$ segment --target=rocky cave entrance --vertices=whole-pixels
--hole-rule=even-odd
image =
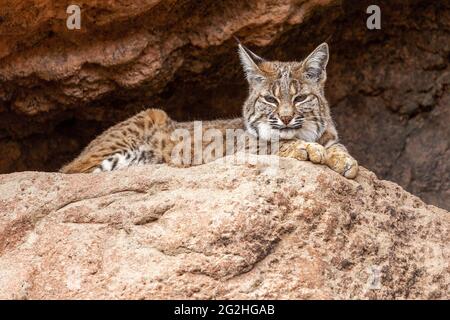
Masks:
[[[282,60],[301,59],[321,42],[328,41],[331,52],[328,73],[327,96],[343,142],[359,162],[383,178],[394,181],[430,203],[450,209],[449,142],[450,134],[449,56],[450,6],[444,2],[416,1],[378,1],[382,11],[382,30],[367,30],[366,25],[368,1],[309,1],[298,3],[291,1],[263,1],[255,8],[250,1],[205,1],[200,5],[193,1],[169,1],[146,8],[130,8],[127,16],[120,15],[111,8],[107,11],[87,5],[86,31],[73,35],[54,22],[55,17],[45,15],[33,30],[13,41],[0,43],[0,105],[0,173],[28,170],[53,171],[72,158],[94,137],[107,127],[147,107],[161,107],[177,120],[225,118],[239,116],[247,88],[237,56],[234,35],[259,54],[267,58]],[[3,8],[0,31],[6,33],[15,27],[12,10],[22,10]],[[112,58],[108,58],[109,48],[116,48]],[[283,15],[287,6],[289,14]]]

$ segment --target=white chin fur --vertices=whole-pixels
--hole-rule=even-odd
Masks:
[[[260,138],[264,140],[270,140],[277,137],[281,140],[294,139],[298,130],[293,129],[287,130],[282,130],[273,129],[269,124],[265,123],[262,123],[258,124],[258,133]]]
[[[309,142],[313,142],[316,141],[317,137],[313,127],[309,128],[308,123],[304,128],[298,129],[281,130],[273,129],[269,124],[265,123],[259,123],[258,126],[258,133],[260,138],[264,140],[270,140],[273,138],[278,137],[278,139],[283,140],[298,139]]]

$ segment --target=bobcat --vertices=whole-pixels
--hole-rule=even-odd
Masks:
[[[324,95],[324,88],[326,80],[326,67],[329,56],[328,44],[324,43],[320,45],[302,62],[290,62],[268,61],[260,57],[239,43],[238,48],[239,55],[249,86],[249,94],[243,106],[243,118],[202,122],[202,130],[216,128],[224,137],[226,129],[238,129],[253,137],[267,141],[275,138],[280,140],[281,145],[277,155],[302,160],[309,160],[314,163],[325,164],[333,170],[348,178],[355,178],[358,171],[358,163],[338,141],[337,131],[330,115],[329,107]],[[183,128],[193,132],[194,128],[193,122],[178,122],[170,119],[164,111],[157,109],[148,109],[108,129],[89,144],[76,159],[63,167],[60,171],[66,173],[96,172],[117,170],[131,166],[153,163],[172,163],[172,154],[175,144],[171,136],[175,129]]]

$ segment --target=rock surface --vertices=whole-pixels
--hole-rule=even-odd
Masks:
[[[27,170],[55,170],[72,158],[100,131],[146,107],[161,107],[178,120],[199,118],[206,119],[239,115],[247,89],[237,57],[234,35],[261,55],[282,60],[301,59],[322,41],[329,41],[331,52],[327,92],[342,139],[359,161],[382,178],[392,180],[431,203],[450,210],[450,149],[448,141],[450,134],[450,74],[449,70],[450,8],[448,1],[422,1],[384,0],[377,1],[382,13],[382,30],[367,30],[366,25],[366,9],[373,1],[290,0],[159,1],[155,0],[123,1],[105,0],[94,1],[78,0],[82,14],[82,30],[71,31],[66,28],[67,7],[73,1],[61,0],[3,0],[0,4],[0,151],[0,173]]]
[[[0,298],[27,299],[109,298],[116,299],[268,299],[319,299],[368,298],[449,299],[449,237],[450,217],[448,212],[426,204],[394,183],[378,180],[374,174],[363,168],[355,181],[345,179],[325,167],[283,158],[276,167],[275,156],[254,156],[249,162],[239,164],[232,161],[234,157],[192,168],[182,169],[160,165],[141,167],[111,173],[68,175],[53,173],[24,172],[0,176]]]

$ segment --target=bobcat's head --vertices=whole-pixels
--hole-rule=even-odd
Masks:
[[[239,44],[239,54],[249,85],[249,95],[243,107],[243,114],[247,130],[252,134],[266,140],[276,137],[280,139],[292,139],[297,138],[306,141],[316,141],[323,133],[327,123],[330,119],[328,104],[324,96],[324,87],[326,79],[326,73],[325,69],[328,61],[329,53],[327,44],[323,43],[316,48],[304,61],[296,62],[267,61]]]

